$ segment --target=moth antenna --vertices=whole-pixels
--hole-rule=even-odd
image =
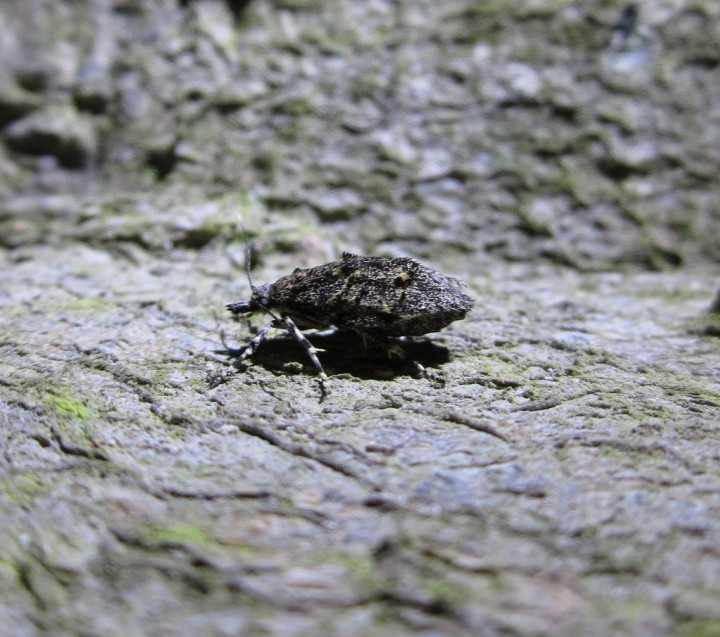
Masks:
[[[248,238],[247,233],[243,227],[243,231],[245,242],[245,247],[246,251],[245,260],[246,272],[249,283],[253,294],[257,294],[257,289],[252,279],[251,274],[251,267],[252,257],[250,245]]]

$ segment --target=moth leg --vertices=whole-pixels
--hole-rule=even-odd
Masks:
[[[266,337],[268,331],[273,328],[286,327],[276,319],[273,319],[261,329],[258,333],[243,350],[233,363],[233,366],[237,368],[245,359],[251,357],[257,350],[262,342]]]
[[[318,372],[320,380],[319,380],[321,395],[320,402],[322,402],[327,395],[327,391],[328,379],[320,362],[317,356],[317,352],[325,351],[312,346],[312,344],[289,317],[282,317],[282,324],[293,337],[305,350]]]
[[[242,361],[251,356],[256,352],[262,342],[266,337],[268,331],[273,328],[286,327],[283,323],[273,319],[264,327],[257,334],[248,345],[242,348],[231,348],[227,346],[224,337],[224,333],[222,338],[223,344],[231,355],[236,357],[232,364],[233,368],[237,369]],[[214,388],[227,381],[232,372],[230,370],[226,370],[210,378],[210,387]]]

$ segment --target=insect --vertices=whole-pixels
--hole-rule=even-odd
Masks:
[[[463,284],[457,279],[443,275],[411,258],[392,258],[359,256],[345,252],[339,260],[306,269],[298,269],[274,282],[255,287],[247,270],[252,293],[249,300],[230,303],[225,307],[235,315],[264,312],[272,318],[241,352],[236,361],[235,366],[255,353],[271,328],[285,329],[304,348],[318,372],[322,402],[327,393],[328,379],[317,355],[321,350],[314,347],[300,330],[307,328],[325,328],[332,326],[339,330],[357,332],[364,338],[384,344],[390,354],[406,359],[402,348],[389,340],[393,337],[421,335],[440,330],[454,321],[464,318],[473,306],[473,300],[462,291]],[[411,361],[423,376],[431,376],[419,362]]]

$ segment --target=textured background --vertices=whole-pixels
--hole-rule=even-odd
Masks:
[[[720,256],[720,4],[709,0],[579,3],[556,0],[424,2],[415,0],[85,1],[0,0],[0,349],[0,634],[24,636],[119,635],[662,635],[720,636],[720,352],[718,316],[707,312],[717,291]],[[206,381],[223,368],[221,329],[235,346],[247,341],[263,320],[232,322],[223,304],[248,297],[242,227],[251,238],[257,283],[336,258],[343,249],[382,256],[409,255],[466,281],[478,307],[467,319],[407,347],[448,379],[444,389],[412,377],[410,370],[342,335],[310,335],[330,376],[331,395],[318,406],[315,372],[298,346],[282,335],[264,345],[249,367],[215,390]]]

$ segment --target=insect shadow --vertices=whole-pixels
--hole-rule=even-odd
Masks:
[[[383,380],[405,375],[413,375],[417,372],[412,361],[421,359],[426,367],[436,368],[449,361],[450,353],[446,347],[422,338],[409,338],[401,341],[403,351],[406,355],[406,359],[394,356],[388,356],[387,349],[376,343],[365,342],[361,336],[350,331],[338,330],[332,332],[321,332],[308,335],[315,347],[323,351],[320,355],[323,365],[334,375],[346,373],[358,378]],[[279,333],[275,338],[264,340],[263,347],[253,354],[252,360],[266,369],[286,373],[289,366],[302,366],[303,373],[314,374],[314,368],[308,363],[306,354],[293,338]],[[228,347],[214,352],[232,358],[238,358],[244,351],[246,347]],[[240,365],[251,364],[248,360]]]

